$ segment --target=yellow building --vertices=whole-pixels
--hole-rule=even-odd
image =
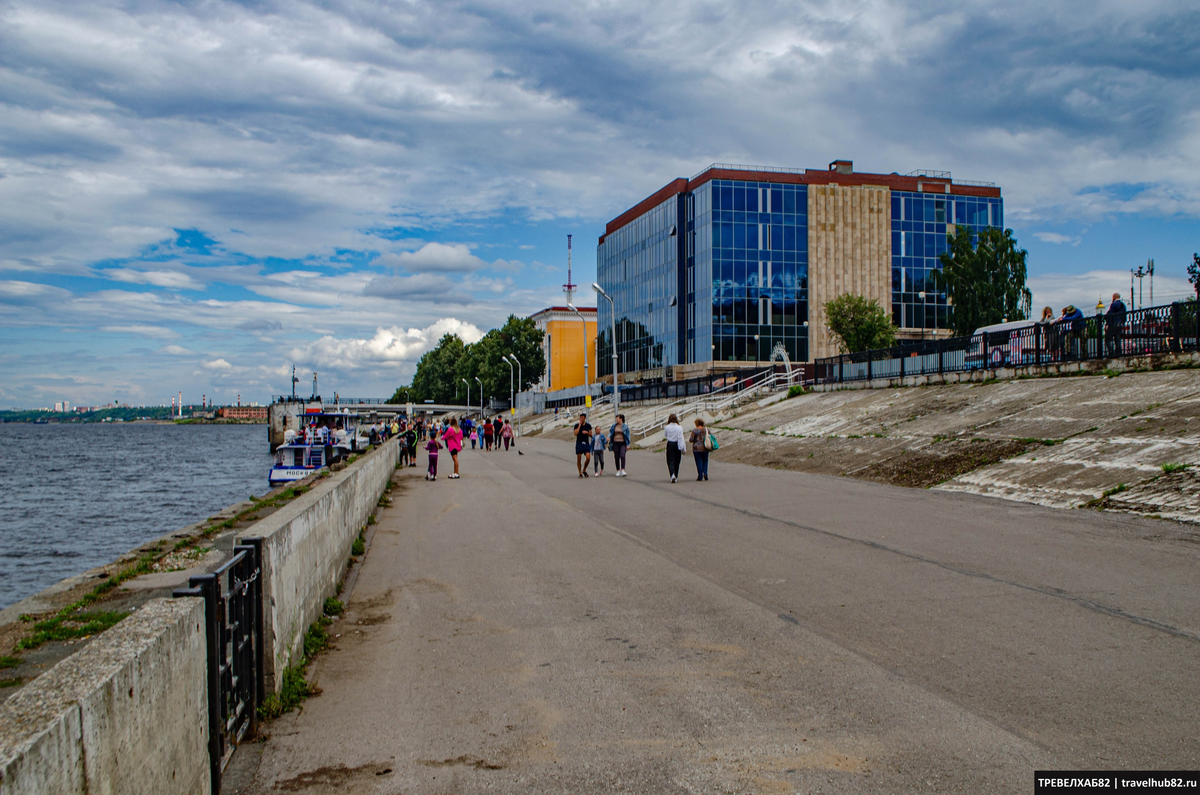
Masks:
[[[585,385],[585,350],[588,382],[593,383],[597,381],[596,343],[596,309],[592,307],[578,307],[579,312],[586,319],[582,323],[579,316],[566,306],[554,306],[534,314],[532,318],[543,333],[543,349],[547,366],[546,373],[538,386],[541,391],[553,391]]]

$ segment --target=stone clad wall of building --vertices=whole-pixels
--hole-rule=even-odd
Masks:
[[[890,189],[880,186],[813,185],[808,188],[809,227],[808,270],[810,334],[809,360],[839,353],[838,347],[828,332],[823,304],[845,293],[852,293],[875,299],[890,318],[892,289]]]
[[[569,319],[548,319],[545,326],[545,340],[548,368],[546,388],[551,391],[581,386],[584,384],[584,334],[577,316]],[[594,382],[597,376],[596,363],[596,321],[590,317],[586,323],[587,329],[586,346],[589,369],[589,379]]]

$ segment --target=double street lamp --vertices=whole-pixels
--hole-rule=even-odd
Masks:
[[[511,356],[510,367],[510,382],[512,374],[512,364],[515,363],[517,367],[517,383],[523,383],[521,364],[514,353],[503,357],[507,362]],[[521,433],[521,414],[516,410],[515,403],[511,404],[518,420],[518,437]],[[513,400],[515,400],[515,391]]]
[[[592,282],[592,289],[601,297],[607,300],[610,305],[612,340],[613,380],[614,418],[619,412],[618,352],[617,351],[615,317],[615,305],[611,296],[608,295],[598,283]]]

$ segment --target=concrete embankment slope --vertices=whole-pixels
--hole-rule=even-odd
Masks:
[[[59,793],[206,793],[210,792],[208,658],[205,606],[198,598],[162,599],[149,599],[131,615],[34,680],[0,707],[0,795]],[[359,529],[368,521],[395,468],[397,448],[394,439],[345,469],[317,479],[309,491],[240,534],[263,539],[264,649],[267,688],[279,690],[279,673],[301,652],[303,630],[320,615],[325,598],[334,594]]]
[[[1100,507],[1188,521],[1200,521],[1200,482],[1195,465],[1200,465],[1200,370],[1187,369],[1119,375],[1046,378],[896,389],[857,390],[808,394],[749,411],[718,424],[724,429],[720,459],[771,467],[849,476],[894,484],[982,494],[1059,508],[1079,507],[1098,499]]]

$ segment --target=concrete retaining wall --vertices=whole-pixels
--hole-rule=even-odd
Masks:
[[[398,452],[397,440],[393,438],[348,468],[318,480],[310,491],[256,524],[242,536],[263,538],[264,660],[266,692],[280,691],[284,669],[298,660],[305,631],[322,614],[324,599],[335,594],[337,582],[346,566],[354,540],[376,506],[395,468]]]
[[[118,793],[207,794],[210,790],[207,708],[207,658],[203,601],[197,598],[151,600],[130,616],[15,694],[0,707],[0,795],[47,795],[61,793]]]

